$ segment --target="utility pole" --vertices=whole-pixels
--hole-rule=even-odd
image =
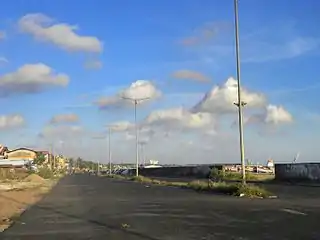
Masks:
[[[239,130],[240,150],[242,177],[242,184],[245,185],[246,183],[245,159],[245,149],[244,145],[243,128],[243,108],[246,104],[246,103],[242,101],[241,94],[241,84],[240,77],[241,79],[240,62],[239,36],[238,9],[238,0],[234,0],[234,13],[235,29],[236,61],[237,83],[238,87],[237,92],[238,98],[238,102],[234,104],[238,107],[238,116]]]
[[[135,130],[136,152],[136,176],[139,176],[139,130],[137,124],[137,106],[138,102],[145,100],[151,99],[149,98],[151,97],[142,98],[136,99],[138,98],[121,97],[126,100],[130,100],[133,101],[134,105],[134,116],[135,126]]]
[[[146,142],[140,142],[139,145],[140,143],[141,152],[140,156],[141,154],[141,162],[143,162],[144,167],[146,164],[145,152],[145,148]]]
[[[112,155],[111,150],[111,128],[109,125],[108,132],[108,141],[109,147],[108,145],[109,151],[109,174],[112,174],[112,166],[111,153]]]

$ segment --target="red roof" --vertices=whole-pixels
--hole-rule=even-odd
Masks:
[[[37,153],[41,153],[45,155],[50,153],[48,152],[50,151],[36,151]]]

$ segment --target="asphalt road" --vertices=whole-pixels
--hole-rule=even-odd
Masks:
[[[0,239],[96,239],[125,240],[178,240],[249,239],[320,239],[319,221],[320,217],[320,196],[311,196],[303,198],[258,199],[254,200],[218,195],[199,193],[190,190],[158,186],[147,186],[137,183],[86,175],[65,176],[58,184],[43,200],[24,213],[17,223],[0,235]]]

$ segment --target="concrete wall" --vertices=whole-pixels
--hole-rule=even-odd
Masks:
[[[289,181],[315,181],[320,182],[320,163],[297,163],[293,164],[275,164],[275,178],[276,180]]]
[[[209,175],[212,168],[215,167],[219,169],[222,169],[222,165],[214,165],[208,166],[203,165],[205,166],[184,166],[172,167],[152,168],[148,168],[140,169],[139,172],[140,175],[148,177],[173,177],[177,178],[181,177],[186,178],[186,177],[193,178],[207,178]]]

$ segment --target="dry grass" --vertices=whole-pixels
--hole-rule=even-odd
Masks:
[[[217,182],[196,180],[189,182],[180,182],[162,181],[142,176],[135,177],[118,175],[109,175],[108,177],[124,180],[128,180],[148,184],[154,184],[164,186],[170,186],[175,187],[192,189],[196,191],[202,191],[220,193],[229,195],[240,196],[266,198],[273,195],[265,189],[261,187],[251,184],[243,185],[239,183],[229,183],[222,181]]]

